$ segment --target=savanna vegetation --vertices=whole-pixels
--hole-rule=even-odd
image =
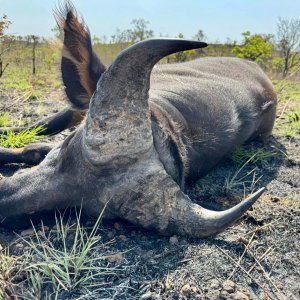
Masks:
[[[132,228],[130,224],[113,223],[106,227],[100,226],[101,216],[95,223],[82,217],[80,211],[56,215],[52,220],[14,235],[8,231],[0,232],[0,299],[101,299],[160,299],[288,299],[296,299],[300,295],[293,282],[299,280],[299,250],[287,248],[287,244],[297,248],[297,220],[291,216],[299,214],[299,184],[293,178],[299,178],[300,99],[300,20],[278,19],[278,34],[254,34],[248,31],[242,32],[242,43],[228,40],[224,43],[210,43],[206,49],[187,51],[171,55],[160,63],[182,62],[204,56],[235,56],[251,60],[259,64],[272,79],[279,97],[279,104],[273,139],[269,145],[251,145],[237,149],[219,169],[200,180],[190,195],[199,202],[206,198],[217,198],[216,207],[228,196],[238,199],[241,194],[255,190],[258,185],[274,184],[276,180],[280,183],[278,188],[263,198],[261,206],[244,219],[239,227],[221,235],[217,240],[207,239],[202,242],[187,241],[178,237],[164,238]],[[15,148],[22,147],[44,137],[36,135],[42,128],[24,131],[17,134],[9,131],[9,127],[25,126],[45,116],[58,111],[66,105],[60,73],[60,58],[62,34],[55,26],[53,30],[55,38],[47,39],[33,35],[24,36],[7,36],[6,31],[10,24],[9,16],[3,15],[0,21],[0,127],[6,127],[8,132],[0,137],[0,146]],[[119,52],[134,43],[156,35],[144,19],[134,19],[130,29],[118,30],[112,37],[93,37],[93,47],[103,62],[108,66]],[[281,162],[287,167],[280,171],[280,178],[269,180]],[[193,39],[210,41],[200,29]],[[10,170],[1,167],[0,173],[9,174],[19,168],[13,164]],[[287,272],[289,268],[294,271],[292,275]],[[284,175],[288,167],[291,173]],[[294,186],[290,190],[284,184]],[[270,214],[273,219],[263,218]],[[237,240],[233,246],[229,242]],[[183,39],[183,33],[177,35]]]
[[[30,103],[34,100],[38,116],[46,110],[41,100],[45,99],[49,92],[62,87],[59,68],[60,64],[60,54],[63,35],[57,27],[52,28],[55,38],[47,39],[33,35],[23,37],[6,35],[5,31],[10,25],[9,18],[5,15],[1,18],[0,27],[0,90],[2,94],[8,94],[12,99],[11,103],[1,103],[0,126],[5,127],[26,125],[31,121],[26,110],[32,110],[28,105],[25,109],[25,115],[16,118],[9,115],[9,108],[15,100]],[[257,62],[273,79],[278,91],[283,93],[282,100],[290,100],[289,93],[292,93],[295,99],[298,91],[297,87],[300,65],[300,53],[298,52],[300,44],[300,20],[278,19],[278,32],[276,36],[268,34],[251,34],[248,30],[242,33],[243,40],[241,44],[229,39],[224,43],[209,43],[208,48],[182,52],[171,55],[161,62],[165,63],[182,62],[204,56],[236,56]],[[131,24],[131,28],[123,30],[117,29],[114,35],[109,38],[105,36],[99,37],[93,35],[93,47],[105,65],[109,65],[119,52],[136,42],[155,36],[153,30],[149,29],[150,23],[142,19],[134,19]],[[288,123],[291,118],[285,115],[292,113],[298,115],[297,109],[290,108],[290,101],[281,117],[286,117],[284,122]],[[203,31],[199,30],[193,38],[197,40],[208,40]],[[184,34],[179,33],[177,37],[184,38]],[[294,128],[294,122],[290,127]],[[292,128],[290,134],[294,133]]]

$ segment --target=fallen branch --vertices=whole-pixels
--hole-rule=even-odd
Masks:
[[[235,268],[229,276],[228,279],[229,280],[231,279],[240,265],[241,262],[248,248],[252,242],[256,233],[256,230],[252,235],[250,239],[245,247],[243,252],[241,256],[240,256],[236,266]]]
[[[244,236],[247,235],[251,234],[255,232],[261,231],[261,230],[274,224],[278,222],[280,220],[278,219],[275,220],[262,226],[260,226],[253,230],[244,234]]]
[[[236,261],[222,249],[218,246],[216,246],[223,254],[237,266],[254,282],[272,299],[274,299],[274,297],[258,282],[247,270],[237,263],[237,261]],[[276,295],[278,299],[280,299],[276,294],[274,295]]]
[[[265,254],[261,255],[259,259],[261,260],[265,258],[270,255],[273,251],[274,249],[271,247],[270,247],[263,253]],[[249,273],[253,270],[256,265],[256,261],[248,271]]]
[[[271,284],[275,289],[280,296],[283,300],[285,299],[285,296],[284,296],[276,285],[267,273],[263,267],[260,262],[250,250],[248,249],[249,254],[253,257],[257,265],[259,266],[263,273],[265,277]]]

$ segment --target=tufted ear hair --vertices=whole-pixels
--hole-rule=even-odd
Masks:
[[[67,96],[74,108],[81,109],[87,109],[89,105],[89,101],[96,87],[97,82],[102,74],[106,69],[99,59],[97,55],[93,50],[90,33],[84,21],[79,19],[78,15],[73,5],[68,0],[64,7],[58,8],[55,12],[55,16],[58,26],[64,33],[64,42],[61,65],[62,78],[64,83]]]

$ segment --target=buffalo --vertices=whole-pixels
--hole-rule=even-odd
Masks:
[[[184,192],[186,187],[206,174],[229,153],[241,144],[256,139],[265,140],[272,132],[276,111],[277,97],[271,82],[257,64],[243,59],[224,57],[206,57],[183,63],[157,64],[159,60],[168,55],[180,51],[205,47],[206,43],[181,39],[150,39],[135,44],[120,53],[107,70],[93,50],[89,30],[71,5],[67,4],[64,8],[56,12],[56,18],[64,34],[64,44],[61,67],[66,94],[71,104],[68,108],[34,125],[44,124],[44,134],[54,134],[71,126],[81,124],[64,141],[56,145],[37,144],[16,150],[0,149],[0,163],[25,162],[39,165],[21,171],[0,180],[0,219],[4,226],[16,227],[21,221],[39,213],[70,207],[81,207],[88,216],[97,217],[104,209],[104,217],[109,219],[120,218],[147,229],[154,230],[163,235],[178,235],[194,237],[206,237],[221,232],[233,223],[250,208],[263,192],[262,188],[235,206],[225,211],[212,211],[193,203]]]

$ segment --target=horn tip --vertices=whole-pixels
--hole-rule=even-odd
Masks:
[[[258,196],[258,197],[262,195],[266,189],[266,187],[263,187],[261,188],[252,195]]]
[[[248,207],[252,206],[260,197],[264,192],[266,189],[267,188],[263,187],[261,188],[254,193],[252,194],[247,198],[243,201]]]

